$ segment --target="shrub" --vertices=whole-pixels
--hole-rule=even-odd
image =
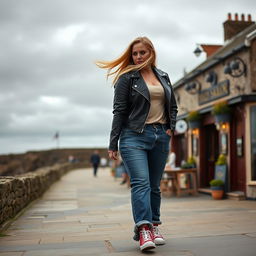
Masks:
[[[196,163],[196,162],[195,158],[192,156],[188,158],[187,163],[190,164],[195,165]]]
[[[215,187],[224,186],[224,182],[222,180],[218,179],[214,179],[210,181],[210,185],[213,187]]]
[[[194,168],[196,167],[196,162],[194,157],[192,156],[188,158],[188,159],[185,163],[181,165],[181,168],[185,169]]]
[[[225,165],[227,163],[226,156],[224,154],[220,154],[215,164],[218,165]]]

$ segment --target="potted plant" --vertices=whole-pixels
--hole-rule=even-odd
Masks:
[[[187,163],[191,165],[193,169],[194,168],[196,167],[196,161],[194,157],[192,156],[190,156],[187,161]]]
[[[187,161],[182,164],[181,167],[182,169],[186,169],[195,168],[196,166],[196,162],[194,157],[192,156],[190,157],[189,157]]]
[[[187,119],[188,123],[190,129],[195,129],[200,127],[200,121],[201,117],[198,111],[193,111],[189,112]]]
[[[215,163],[215,179],[218,179],[223,181],[224,183],[224,191],[227,192],[227,162],[226,155],[222,154],[220,154],[216,162]]]
[[[218,123],[230,122],[230,107],[228,105],[227,101],[224,101],[214,104],[212,111],[212,113],[215,117],[215,122]]]
[[[218,165],[226,165],[227,159],[226,161],[226,156],[224,154],[220,154],[215,164]]]
[[[214,179],[210,181],[211,191],[213,199],[218,200],[222,199],[224,194],[224,182],[222,180],[218,179]]]

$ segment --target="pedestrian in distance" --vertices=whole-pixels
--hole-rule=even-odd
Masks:
[[[132,211],[135,224],[134,231],[134,240],[140,241],[140,249],[143,251],[153,249],[158,245],[164,244],[165,240],[159,231],[160,219],[160,205],[161,201],[160,184],[161,179],[169,152],[170,140],[173,134],[175,128],[177,112],[177,105],[169,77],[167,73],[162,71],[156,67],[156,53],[152,42],[146,37],[138,37],[130,43],[128,47],[120,57],[112,61],[99,61],[95,63],[101,68],[109,69],[107,76],[114,75],[114,94],[112,127],[108,152],[110,159],[117,160],[119,150],[130,178]]]
[[[94,150],[94,151],[90,158],[90,162],[93,168],[93,173],[94,177],[97,177],[97,173],[100,162],[100,157],[99,152],[98,150]]]

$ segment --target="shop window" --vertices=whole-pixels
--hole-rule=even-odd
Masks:
[[[250,121],[251,139],[251,179],[254,181],[256,181],[256,105],[252,106],[251,105],[250,112]]]

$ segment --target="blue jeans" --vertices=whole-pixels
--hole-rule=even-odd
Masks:
[[[166,134],[167,125],[155,124],[153,125],[146,125],[144,129],[143,133],[138,133],[126,128],[122,130],[120,137],[120,144],[119,146],[122,159],[130,177],[131,189],[131,197],[133,216],[135,224],[134,230],[135,234],[134,239],[139,241],[138,227],[144,224],[152,225],[153,224],[161,224],[160,217],[160,205],[161,201],[160,182],[169,152],[170,136]]]

